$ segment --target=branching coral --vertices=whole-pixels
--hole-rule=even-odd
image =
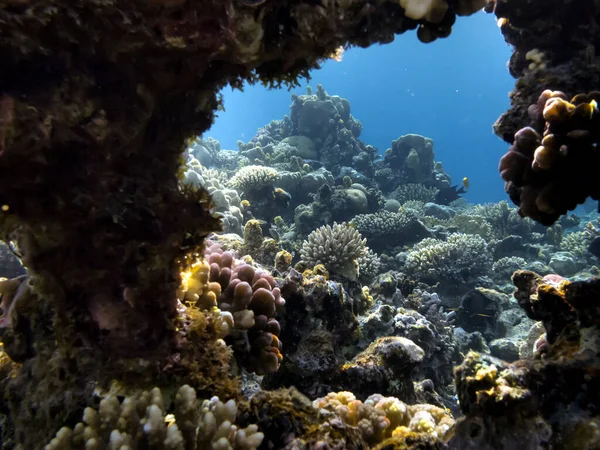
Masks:
[[[169,450],[198,450],[207,449],[252,450],[259,447],[264,437],[263,433],[259,432],[256,425],[240,428],[236,426],[237,407],[234,400],[223,403],[216,396],[199,404],[195,390],[187,385],[183,385],[177,392],[172,409],[166,401],[160,389],[155,388],[151,391],[128,397],[121,400],[116,396],[109,394],[101,400],[98,410],[88,407],[84,411],[82,421],[76,424],[73,429],[66,427],[60,429],[53,440],[44,448],[48,450],[74,450],[110,448],[114,449],[151,448]]]
[[[357,260],[359,271],[359,280],[367,285],[371,283],[379,273],[381,265],[381,261],[378,255],[370,249],[366,247],[366,252],[361,256]]]
[[[422,281],[431,283],[442,282],[448,282],[454,284],[461,283],[485,273],[490,267],[492,263],[492,256],[484,239],[477,235],[469,235],[458,233],[453,233],[444,241],[432,238],[427,238],[415,245],[408,254],[406,262],[406,270]]]
[[[413,183],[407,183],[399,186],[391,195],[394,199],[398,200],[402,204],[411,201],[419,201],[426,203],[434,200],[439,189],[427,187],[421,184]]]
[[[223,232],[228,233],[233,233],[242,234],[242,225],[243,221],[241,204],[241,200],[237,191],[228,187],[229,185],[229,178],[226,173],[215,169],[209,169],[203,166],[194,157],[186,164],[188,169],[185,173],[184,182],[192,185],[198,188],[202,187],[208,191],[214,204],[216,211],[222,215]]]
[[[344,223],[340,224],[334,223],[333,226],[326,225],[319,228],[311,233],[303,244],[300,252],[302,261],[312,267],[322,263],[329,272],[337,274],[350,279],[355,279],[358,275],[358,258],[364,255],[366,251],[366,241],[356,229]]]

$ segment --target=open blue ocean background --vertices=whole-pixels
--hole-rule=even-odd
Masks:
[[[404,134],[417,133],[434,139],[435,159],[442,162],[446,172],[450,174],[454,184],[460,184],[463,177],[469,177],[470,189],[465,197],[472,203],[496,202],[507,198],[497,169],[499,158],[506,152],[507,144],[493,134],[492,124],[509,106],[508,94],[515,84],[506,67],[511,52],[498,29],[494,17],[481,12],[470,18],[458,18],[450,39],[441,39],[429,44],[419,43],[413,30],[398,36],[393,43],[366,49],[355,48],[345,51],[342,62],[328,60],[320,70],[313,71],[311,81],[294,90],[269,90],[261,86],[247,86],[243,93],[226,88],[223,92],[225,112],[220,112],[212,128],[206,135],[218,139],[223,149],[237,149],[236,140],[248,141],[260,127],[289,113],[290,93],[305,94],[307,84],[314,88],[321,83],[329,94],[342,96],[350,101],[352,115],[363,123],[362,141],[375,147],[383,154],[393,140]]]

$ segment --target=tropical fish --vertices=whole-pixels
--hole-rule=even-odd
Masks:
[[[591,242],[588,248],[588,250],[590,253],[598,258],[600,258],[600,237],[595,237]]]
[[[468,191],[470,184],[469,179],[466,177],[464,177],[462,181],[463,181],[463,187],[464,187],[466,191]]]
[[[435,198],[434,203],[441,205],[449,205],[451,202],[461,198],[461,194],[467,193],[464,186],[459,187],[457,185],[446,188],[440,189]]]

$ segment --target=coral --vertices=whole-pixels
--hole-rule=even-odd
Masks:
[[[307,271],[303,275],[291,268],[281,283],[281,291],[286,300],[285,312],[281,315],[282,331],[281,338],[285,343],[285,357],[278,371],[265,377],[263,387],[267,389],[294,386],[306,395],[315,398],[329,392],[345,360],[344,352],[346,347],[351,346],[357,341],[359,324],[356,315],[357,306],[354,298],[350,296],[342,284],[326,279],[323,266],[316,266],[313,272]]]
[[[455,285],[467,282],[482,274],[486,273],[492,264],[492,256],[484,239],[476,235],[469,235],[458,233],[453,233],[444,241],[432,238],[425,239],[417,244],[409,251],[405,265],[407,271],[418,279],[428,283],[436,283],[440,282]]]
[[[578,257],[579,258],[586,259],[590,256],[588,249],[591,240],[589,234],[585,231],[573,231],[575,232],[566,233],[563,237],[560,244],[560,249],[564,251],[568,252]]]
[[[192,266],[191,270],[183,275],[182,299],[201,309],[219,308],[227,329],[223,333],[232,344],[238,361],[250,371],[262,374],[277,370],[281,359],[280,325],[275,318],[278,309],[282,308],[285,303],[273,277],[268,273],[258,269],[250,264],[235,259],[231,253],[222,251],[219,246],[213,245],[207,249],[205,258]]]
[[[228,233],[235,233],[242,236],[242,227],[243,221],[241,201],[238,192],[234,189],[229,188],[229,178],[226,173],[215,169],[209,169],[202,165],[195,158],[191,158],[187,164],[187,170],[184,175],[184,182],[192,185],[198,188],[202,187],[207,190],[211,197],[216,211],[222,216],[221,221],[223,225],[223,232]]]
[[[577,95],[569,102],[562,92],[546,90],[539,97],[537,103],[528,108],[532,123],[532,127],[523,128],[516,133],[514,143],[500,161],[499,170],[506,183],[506,190],[513,202],[519,206],[519,215],[529,217],[545,225],[551,225],[563,215],[585,201],[588,196],[596,200],[600,199],[600,187],[596,182],[595,168],[600,161],[594,149],[600,138],[597,130],[600,117],[597,106],[600,99],[600,92],[593,92],[588,95]]]
[[[399,397],[410,403],[415,402],[415,397],[412,374],[415,368],[423,361],[424,351],[410,339],[396,336],[378,338],[351,361],[343,365],[336,381],[336,385],[344,389],[351,389],[353,393],[364,399],[373,392],[378,392]]]
[[[328,271],[353,280],[357,278],[358,274],[358,258],[364,255],[366,251],[365,245],[366,241],[356,229],[345,223],[340,224],[334,223],[333,226],[326,225],[319,228],[311,233],[303,244],[300,253],[302,261],[312,267],[322,263]]]
[[[262,190],[266,188],[272,187],[273,183],[278,179],[279,175],[277,170],[269,167],[261,166],[245,166],[238,171],[230,181],[232,186],[246,193],[246,194]]]
[[[379,211],[381,212],[370,214],[361,214],[354,217],[351,222],[362,235],[366,237],[369,246],[379,251],[392,247],[416,242],[426,237],[430,236],[430,233],[421,222],[417,219],[415,215],[405,211],[394,213],[387,211]]]
[[[520,257],[511,256],[509,257],[504,257],[499,259],[493,263],[492,268],[493,274],[495,278],[501,281],[508,281],[514,272],[518,270],[523,269],[527,263],[526,260]]]
[[[378,448],[385,448],[393,442],[397,445],[413,443],[421,438],[427,441],[429,437],[433,438],[433,443],[437,441],[444,442],[454,421],[446,411],[440,408],[426,404],[408,405],[394,397],[387,397],[377,394],[369,396],[364,402],[357,400],[352,392],[331,392],[325,397],[313,401],[314,406],[319,409],[321,415],[325,417],[334,414],[340,417],[347,424],[358,427],[365,441],[372,445],[381,444]],[[417,443],[414,448],[420,448]]]
[[[365,253],[357,259],[359,274],[359,280],[364,283],[369,284],[373,281],[378,274],[381,266],[381,261],[378,255],[367,247]]]
[[[397,187],[391,194],[392,197],[397,200],[403,205],[408,202],[413,201],[419,201],[424,203],[431,202],[435,199],[438,189],[427,187],[422,184],[414,183],[409,183],[407,184],[403,184]]]
[[[526,238],[530,237],[534,223],[529,219],[520,217],[516,208],[511,208],[507,201],[501,201],[497,203],[477,205],[469,211],[469,215],[477,216],[481,217],[490,224],[492,236],[496,239],[500,239],[512,235],[518,235]]]
[[[392,142],[392,147],[386,150],[384,158],[384,163],[388,165],[394,172],[401,175],[405,183],[421,183],[432,179],[434,160],[433,140],[416,134],[411,134],[403,136]]]
[[[542,277],[530,271],[517,271],[512,278],[516,287],[515,298],[530,319],[542,322],[546,333],[536,341],[534,358],[509,364],[491,357],[470,353],[456,372],[457,390],[464,418],[457,423],[454,436],[449,443],[450,449],[483,448],[502,441],[507,448],[534,448],[545,447],[594,448],[598,446],[598,373],[598,295],[600,284],[598,278],[580,282],[569,282],[555,274]]]
[[[274,262],[274,266],[277,271],[281,273],[285,272],[290,268],[292,261],[292,255],[285,250],[281,250],[276,254]]]
[[[72,428],[64,427],[59,430],[54,439],[44,448],[48,450],[71,450],[97,448],[154,448],[179,450],[212,449],[251,450],[259,447],[264,437],[255,424],[242,428],[236,427],[237,406],[234,400],[223,403],[216,397],[203,401],[200,405],[196,397],[196,391],[188,385],[183,385],[176,393],[172,411],[168,406],[160,389],[156,388],[149,392],[143,392],[120,400],[117,396],[110,394],[101,399],[98,410],[88,407],[84,411],[82,420]]]

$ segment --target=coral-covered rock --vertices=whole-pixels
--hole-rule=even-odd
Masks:
[[[471,352],[456,372],[457,392],[465,418],[459,421],[449,445],[450,449],[481,448],[496,448],[499,442],[507,448],[553,448],[567,445],[571,448],[596,448],[600,442],[596,431],[600,418],[598,409],[600,386],[598,351],[600,340],[599,336],[600,310],[597,303],[600,296],[600,281],[596,279],[579,282],[569,282],[556,275],[541,277],[532,272],[519,271],[512,277],[517,289],[515,297],[528,316],[543,323],[546,333],[535,342],[533,359],[521,360],[511,364],[486,356]]]
[[[374,392],[378,392],[387,395],[398,397],[409,403],[414,402],[415,398],[412,376],[413,370],[423,361],[424,353],[423,349],[407,338],[395,336],[376,339],[369,347],[343,366],[338,377],[338,384],[342,389],[351,391],[362,399]]]

